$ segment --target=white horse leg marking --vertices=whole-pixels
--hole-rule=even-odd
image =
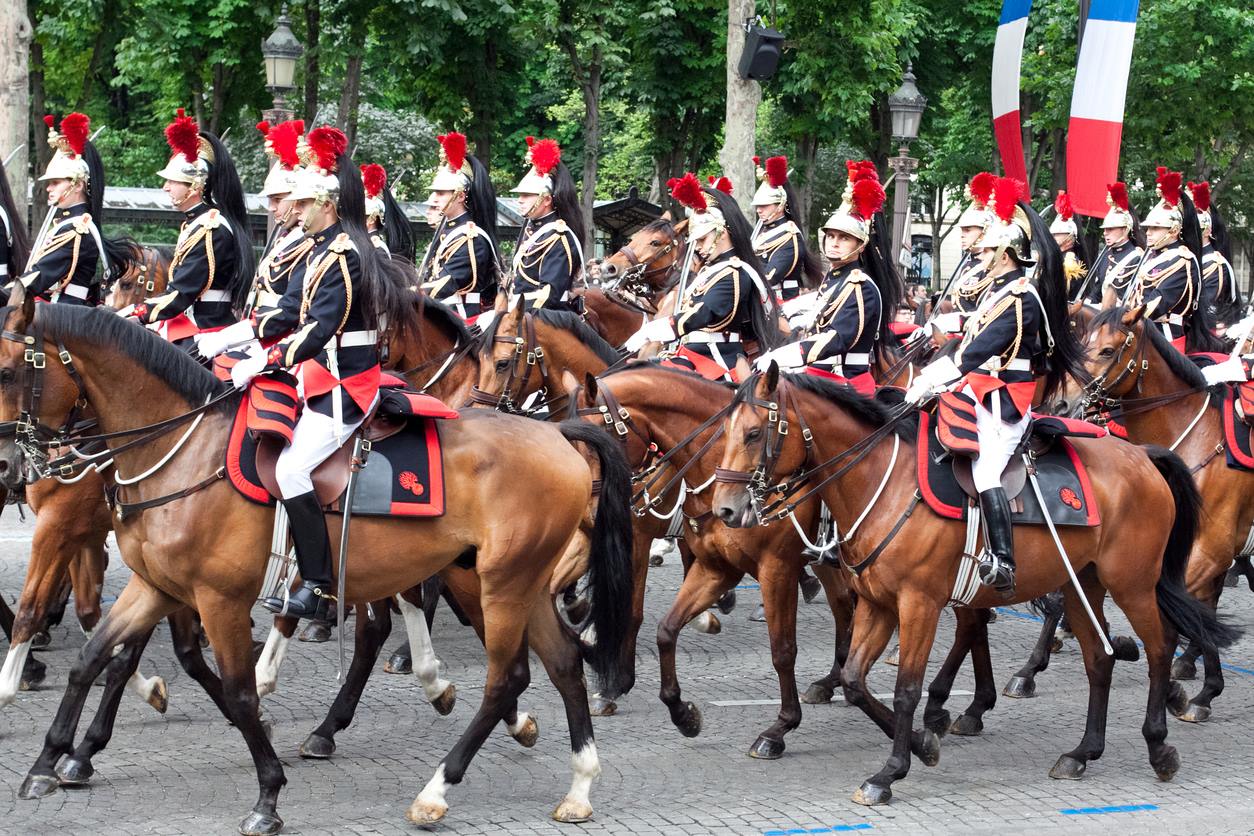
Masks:
[[[277,686],[277,678],[289,641],[280,631],[272,627],[269,633],[265,644],[256,664],[255,677],[258,696],[260,698],[275,691]]]
[[[721,625],[717,618],[714,614],[707,610],[694,617],[690,622],[694,630],[703,633],[710,634],[714,634],[721,631]]]
[[[14,702],[20,686],[21,676],[25,663],[30,651],[31,643],[29,640],[10,647],[0,670],[0,709]]]
[[[407,814],[407,818],[412,822],[418,824],[428,824],[436,822],[443,818],[449,808],[444,798],[450,785],[445,778],[445,765],[441,763],[433,776],[413,802]]]
[[[423,611],[398,595],[396,599],[405,623],[410,646],[413,674],[420,684],[428,701],[433,702],[443,696],[452,685],[449,681],[438,676],[441,664],[435,653]]]
[[[576,822],[585,821],[592,816],[592,808],[589,798],[591,783],[602,773],[594,741],[589,740],[583,747],[571,755],[571,762],[573,773],[572,784],[569,792],[552,814],[555,819],[565,822]]]

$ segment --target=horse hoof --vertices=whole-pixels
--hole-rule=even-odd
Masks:
[[[605,698],[599,695],[593,695],[589,700],[589,711],[592,716],[614,716],[617,711],[617,705],[614,700]]]
[[[312,732],[299,747],[299,754],[302,758],[311,759],[329,759],[334,752],[336,747],[334,740]]]
[[[1051,641],[1050,652],[1051,654],[1055,654],[1059,653],[1063,650],[1064,644],[1061,638],[1056,637]]]
[[[1164,782],[1172,780],[1180,767],[1180,758],[1176,749],[1171,746],[1165,746],[1159,757],[1151,762],[1159,780]]]
[[[1169,711],[1177,718],[1181,717],[1186,711],[1190,705],[1188,695],[1182,685],[1177,682],[1171,682],[1166,704]]]
[[[94,773],[94,769],[89,761],[71,756],[65,759],[56,769],[59,781],[62,786],[84,786],[88,784]]]
[[[930,767],[938,764],[940,760],[941,749],[939,736],[928,728],[915,732],[916,746],[914,746],[915,754],[923,764]]]
[[[1209,720],[1212,712],[1210,707],[1194,703],[1189,703],[1184,711],[1178,715],[1178,719],[1186,722],[1195,723],[1203,723]]]
[[[515,732],[512,728],[510,731],[511,736],[524,748],[533,748],[538,739],[539,731],[538,724],[534,716],[528,715],[522,726]]]
[[[892,795],[890,787],[874,785],[869,782],[865,782],[853,795],[852,800],[856,803],[868,806],[886,805],[891,799]]]
[[[41,630],[33,635],[30,641],[30,649],[35,650],[46,649],[51,645],[51,641],[49,632],[45,630]]]
[[[1179,680],[1190,681],[1196,679],[1196,663],[1192,660],[1180,656],[1173,661],[1170,675],[1172,680]]]
[[[384,672],[392,674],[412,674],[412,657],[399,653],[395,653],[388,659],[383,668]]]
[[[1058,760],[1055,765],[1050,771],[1049,776],[1054,779],[1061,780],[1078,780],[1082,778],[1087,768],[1086,762],[1079,760],[1068,755],[1063,755]]]
[[[724,614],[730,614],[734,609],[737,602],[737,595],[734,589],[724,594],[716,603],[717,609]]]
[[[27,661],[22,673],[19,684],[19,689],[25,691],[30,691],[45,681],[47,667],[45,663],[29,657]]]
[[[46,775],[28,774],[18,791],[18,797],[27,800],[41,799],[57,792],[60,787],[59,779],[54,775]]]
[[[950,732],[958,736],[976,736],[982,733],[983,727],[982,719],[971,715],[963,714],[956,719],[949,728]]]
[[[651,554],[649,558],[648,565],[651,567],[659,567],[664,565],[664,556],[661,554]]]
[[[694,618],[692,622],[693,628],[699,632],[711,635],[715,635],[721,633],[721,623],[717,617],[712,613],[707,610]]]
[[[672,714],[672,719],[679,731],[686,737],[696,737],[701,731],[703,722],[701,713],[695,704],[689,701],[683,703]]]
[[[748,752],[749,756],[756,759],[772,760],[779,759],[785,750],[785,744],[783,740],[773,740],[760,735]]]
[[[448,810],[448,804],[441,802],[432,802],[415,799],[408,810],[406,816],[409,821],[418,825],[426,825],[438,822],[444,818]]]
[[[275,814],[260,812],[253,810],[241,822],[239,826],[239,833],[243,836],[271,836],[280,832],[283,826],[283,820]]]
[[[168,688],[166,683],[162,677],[154,677],[154,683],[153,688],[146,700],[149,705],[160,714],[165,714],[168,707]]]
[[[1016,674],[1007,684],[1002,692],[1004,696],[1017,699],[1031,698],[1035,696],[1035,683],[1034,679]]]
[[[581,823],[589,821],[592,817],[592,806],[586,802],[576,801],[566,797],[560,802],[551,815],[554,820],[563,823]]]
[[[439,715],[448,715],[454,708],[456,701],[456,689],[454,683],[450,683],[438,697],[431,701],[431,705]]]
[[[831,703],[834,695],[834,689],[816,682],[811,684],[800,698],[800,701],[805,704],[818,705]]]
[[[321,643],[328,642],[332,636],[331,626],[328,622],[311,621],[298,636],[298,640],[302,642]]]
[[[800,582],[800,587],[804,602],[808,604],[813,602],[823,591],[822,583],[815,577],[808,575],[804,575]]]
[[[1137,644],[1131,637],[1123,636],[1115,636],[1111,638],[1111,642],[1115,660],[1129,662],[1134,662],[1140,660],[1140,650]]]
[[[943,737],[949,732],[951,724],[951,714],[947,710],[941,709],[929,717],[925,713],[924,722],[925,727],[939,736]]]

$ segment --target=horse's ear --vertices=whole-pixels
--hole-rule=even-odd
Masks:
[[[772,360],[763,378],[762,383],[765,388],[765,394],[770,394],[775,392],[779,383],[780,369],[778,362]]]
[[[508,293],[503,289],[499,289],[494,304],[494,310],[498,315],[506,312],[508,308]]]
[[[742,355],[737,360],[736,364],[733,370],[733,380],[742,382],[746,380],[753,374],[753,368],[746,357]]]
[[[668,209],[663,212],[659,217],[660,220],[664,220],[669,222],[674,220],[670,210]]]
[[[525,312],[524,307],[521,303],[521,296],[520,303],[513,306],[502,318],[502,325],[505,326],[507,322],[509,328],[517,328]]]
[[[588,402],[591,403],[597,399],[598,391],[597,378],[590,372],[585,372],[584,388]]]
[[[1078,300],[1068,305],[1068,316],[1076,316],[1084,307],[1084,303],[1082,300]]]
[[[561,374],[560,380],[565,392],[572,393],[579,389],[578,379],[568,369],[564,369]]]
[[[1144,304],[1136,307],[1127,311],[1123,314],[1122,321],[1125,327],[1131,327],[1141,320],[1146,311]]]
[[[12,324],[11,330],[21,333],[34,320],[36,296],[30,292],[20,280],[13,283],[13,290],[10,295],[8,304],[15,309],[15,319]]]
[[[685,217],[685,218],[679,221],[674,224],[674,230],[677,235],[682,235],[686,233],[689,225],[689,219]]]

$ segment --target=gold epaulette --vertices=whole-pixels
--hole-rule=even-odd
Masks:
[[[870,279],[869,275],[862,271],[855,268],[846,278],[846,281],[853,282],[862,282],[867,281]]]
[[[349,251],[355,249],[353,242],[347,233],[340,232],[328,247],[329,251],[336,253],[344,253]]]
[[[1016,295],[1021,295],[1029,291],[1031,285],[1030,281],[1026,276],[1022,276],[1011,284],[1009,290],[1010,293]]]
[[[89,234],[92,226],[92,220],[89,213],[85,213],[74,220],[72,227],[74,231],[81,235]]]
[[[216,229],[220,227],[224,220],[219,211],[215,208],[211,208],[204,215],[205,220],[200,223],[208,229]]]

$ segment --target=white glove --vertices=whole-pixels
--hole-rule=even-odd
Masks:
[[[648,342],[668,342],[675,339],[676,335],[673,325],[669,317],[661,317],[647,322],[623,344],[625,349],[628,353],[635,353]]]
[[[949,313],[939,314],[932,319],[932,323],[946,333],[957,333],[963,330],[962,314],[958,312],[951,312]]]
[[[211,359],[229,349],[253,340],[256,336],[252,322],[247,319],[217,331],[196,334],[193,338],[200,356],[206,359]]]
[[[253,378],[262,372],[267,364],[267,352],[258,344],[254,347],[250,347],[246,356],[238,361],[231,369],[232,382],[236,389],[241,390],[245,389]]]
[[[482,331],[486,331],[494,320],[496,316],[496,312],[493,308],[480,313],[475,321],[475,325]]]
[[[922,402],[932,395],[932,389],[929,381],[918,375],[907,390],[904,396],[904,400],[907,404],[916,405]]]
[[[782,371],[787,371],[805,366],[801,343],[795,341],[760,355],[753,365],[759,371],[767,371],[772,362],[777,363]]]
[[[136,306],[132,304],[120,309],[115,312],[119,317],[125,318],[130,317]]]
[[[789,300],[782,302],[780,306],[781,310],[785,317],[791,320],[795,316],[808,312],[814,308],[818,301],[818,295],[817,291],[811,291],[800,295]]]
[[[1233,357],[1200,370],[1209,387],[1219,383],[1228,382],[1245,382],[1247,378],[1244,362],[1238,357]]]

